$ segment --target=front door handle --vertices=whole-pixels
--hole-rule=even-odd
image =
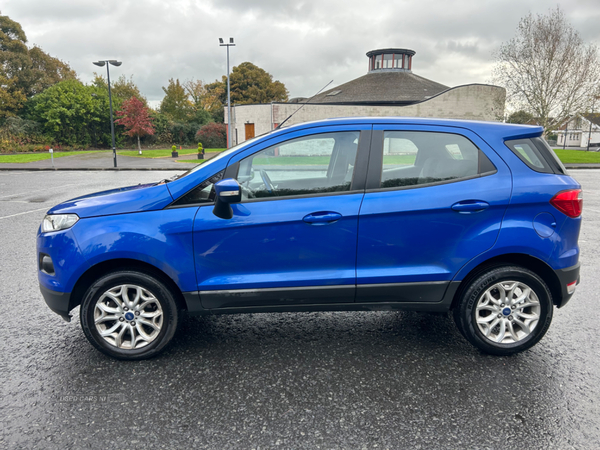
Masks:
[[[342,215],[336,212],[323,211],[321,212],[317,212],[306,215],[303,219],[303,221],[309,224],[314,225],[324,225],[336,222],[337,221],[342,218]]]
[[[480,212],[486,209],[490,206],[488,202],[477,200],[466,200],[464,201],[458,202],[452,205],[452,209],[460,213],[467,214]]]

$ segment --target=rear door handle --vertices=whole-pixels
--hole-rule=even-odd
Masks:
[[[318,225],[324,225],[336,222],[337,221],[342,218],[342,215],[336,212],[324,211],[326,212],[317,212],[306,215],[303,219],[303,221],[309,224]]]
[[[452,205],[452,209],[460,213],[466,214],[480,212],[486,209],[490,206],[488,202],[477,200],[466,200],[464,201],[458,202]]]

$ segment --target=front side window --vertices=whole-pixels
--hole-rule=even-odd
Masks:
[[[214,184],[223,178],[224,170],[223,170],[208,178],[193,189],[178,199],[173,205],[178,206],[183,206],[207,203],[213,203],[215,199],[215,193]]]
[[[388,131],[384,133],[383,157],[380,188],[394,188],[442,182],[471,177],[480,174],[496,170],[487,156],[465,137],[457,134],[430,132],[396,131]]]
[[[306,195],[348,191],[351,184],[360,132],[342,132],[326,133],[298,138],[269,147],[246,158],[241,161],[237,178],[242,188],[242,200],[249,200],[270,197],[279,197],[299,195]]]

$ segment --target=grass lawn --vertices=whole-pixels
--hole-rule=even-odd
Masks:
[[[300,156],[286,156],[284,157],[259,157],[255,158],[253,164],[258,165],[278,165],[282,166],[287,165],[317,165],[328,166],[330,161],[330,156],[312,156],[308,157]],[[394,164],[409,165],[414,164],[415,159],[415,155],[384,155],[383,162],[385,164]]]
[[[327,166],[329,165],[330,157],[328,156],[314,156],[310,157],[298,156],[287,156],[283,157],[279,156],[280,157],[258,157],[253,159],[253,165],[300,165],[322,165]]]
[[[383,164],[409,165],[414,165],[416,157],[416,153],[411,155],[383,155]]]
[[[142,155],[138,155],[138,150],[121,150],[117,151],[118,155],[147,158],[154,158],[171,157],[172,149],[158,149],[146,150],[142,149]],[[176,151],[181,155],[197,154],[197,149],[184,149]],[[212,153],[221,152],[226,149],[205,149],[205,153]]]
[[[600,152],[592,152],[584,151],[572,150],[554,149],[559,158],[563,163],[600,163]]]
[[[37,161],[50,159],[51,155],[47,152],[42,153],[28,154],[4,155],[0,155],[0,163],[27,163]],[[88,154],[96,152],[82,151],[76,151],[72,152],[54,152],[54,158],[58,158],[68,156],[72,156],[82,154]]]

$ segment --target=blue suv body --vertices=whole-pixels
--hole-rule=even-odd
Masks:
[[[541,127],[434,119],[400,118],[346,118],[307,123],[276,130],[240,144],[174,179],[88,195],[54,206],[43,221],[37,240],[40,289],[50,309],[67,319],[71,310],[81,304],[80,321],[87,337],[97,349],[120,359],[143,359],[159,353],[173,337],[181,315],[287,311],[404,309],[443,312],[452,310],[459,330],[471,343],[490,354],[509,354],[524,350],[538,342],[549,327],[554,306],[561,307],[570,299],[579,280],[578,243],[582,202],[581,189],[541,137]]]

